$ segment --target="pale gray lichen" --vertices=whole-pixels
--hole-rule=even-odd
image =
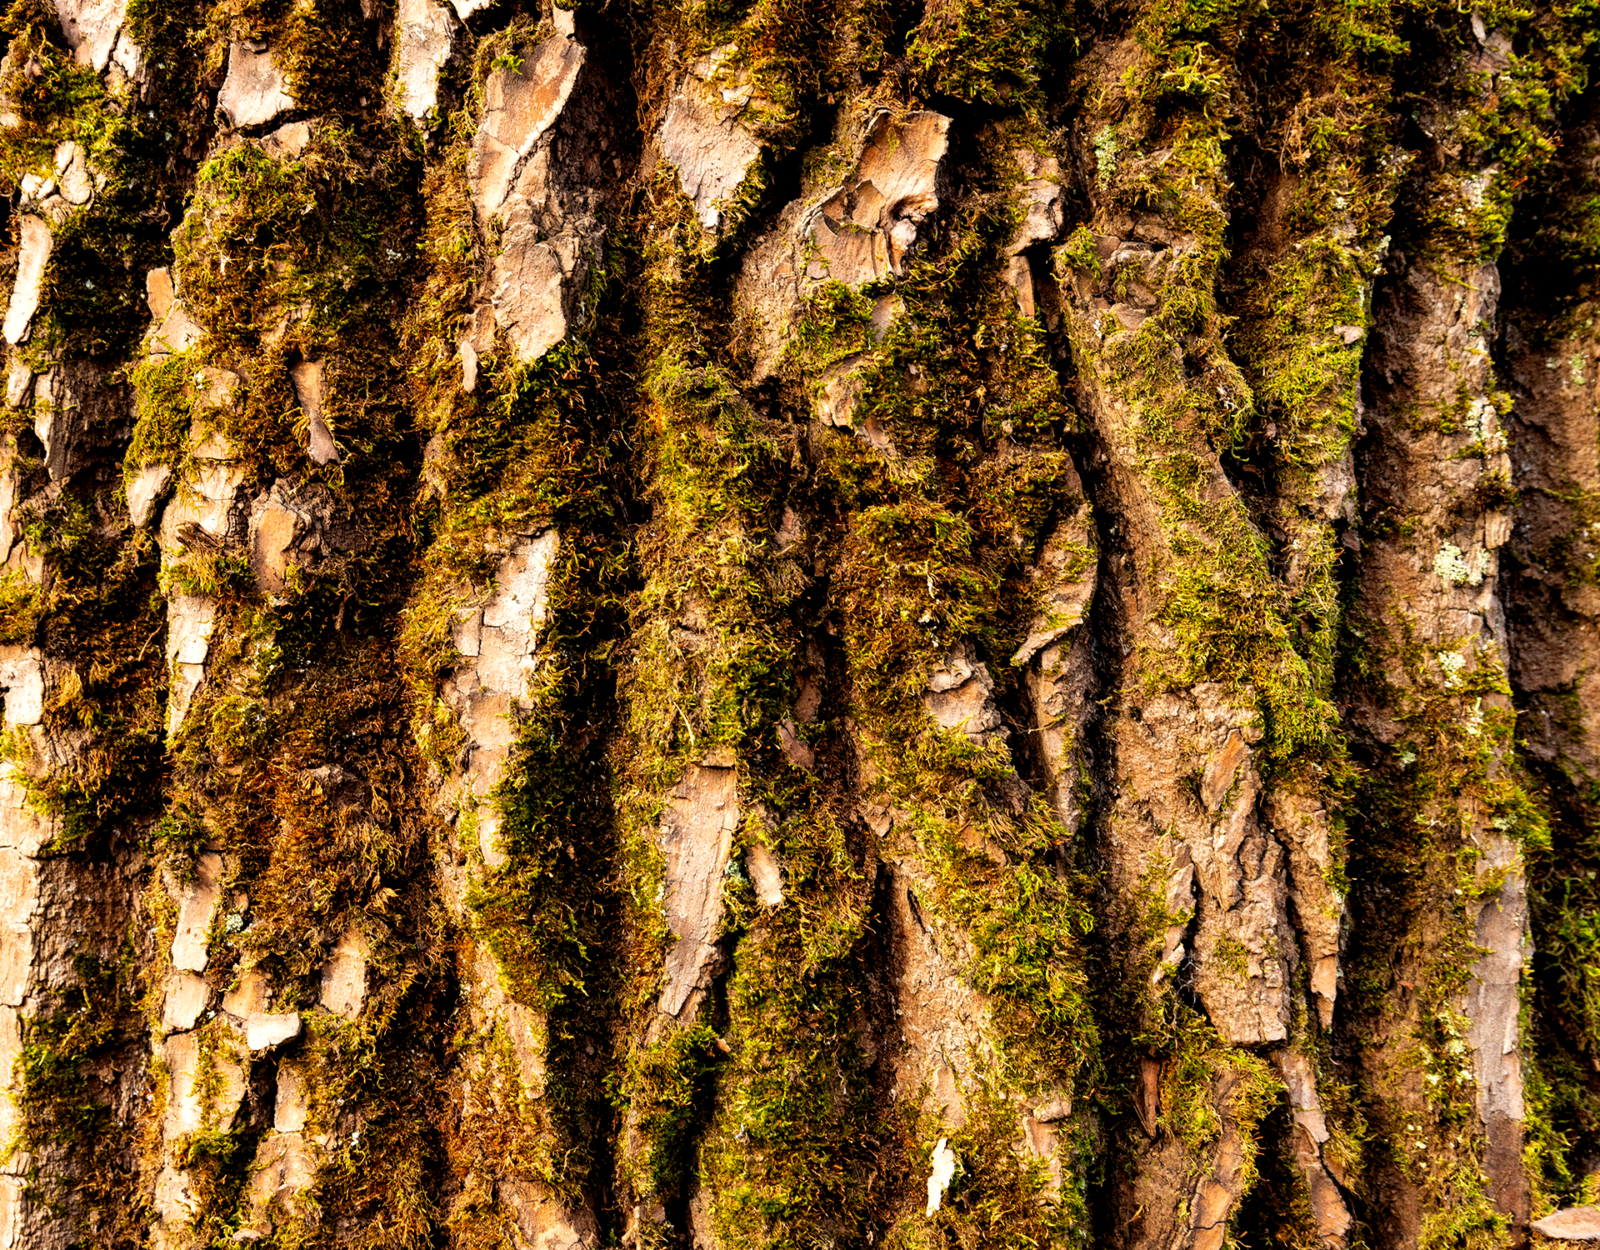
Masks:
[[[1484,575],[1484,553],[1480,552],[1470,563],[1460,548],[1450,543],[1444,543],[1433,560],[1433,571],[1443,580],[1452,585],[1480,585]]]
[[[1115,175],[1117,168],[1119,147],[1114,128],[1106,125],[1094,138],[1094,150],[1096,158],[1098,183],[1104,189]]]

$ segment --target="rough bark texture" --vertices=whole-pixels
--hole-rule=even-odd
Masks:
[[[1498,5],[986,0],[610,0],[548,10],[529,0],[16,0],[0,19],[0,177],[6,197],[0,568],[0,1247],[933,1248],[1480,1250],[1600,1236],[1600,91],[1589,86],[1600,16],[1589,0]]]

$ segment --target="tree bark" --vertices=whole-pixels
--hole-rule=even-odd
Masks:
[[[0,522],[0,1077],[0,1246],[485,1248],[1032,1247],[1489,1250],[1600,1231],[1600,133],[1595,12],[1574,0],[1529,9],[1008,0],[587,0],[571,10],[509,0],[307,0],[190,6],[185,0],[15,0],[0,22],[0,172],[9,217]]]

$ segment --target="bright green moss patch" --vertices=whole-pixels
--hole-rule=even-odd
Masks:
[[[997,105],[1034,111],[1044,103],[1046,83],[1075,48],[1073,15],[1070,7],[1028,0],[1000,0],[996,3],[983,3],[978,0],[954,0],[931,7],[907,44],[907,55],[932,96],[948,96],[967,104]]]
[[[1583,1178],[1573,1167],[1589,1144],[1600,1139],[1600,1115],[1594,1095],[1594,1062],[1600,1054],[1600,891],[1595,885],[1600,857],[1591,825],[1575,817],[1565,805],[1552,803],[1551,845],[1531,860],[1529,898],[1536,949],[1534,974],[1525,996],[1523,1035],[1534,1039],[1533,1053],[1525,1060],[1528,1110],[1528,1165],[1537,1193],[1552,1207],[1580,1200],[1576,1192]]]
[[[1007,820],[985,809],[981,788],[968,779],[963,787],[954,768],[945,773],[943,792],[956,801],[934,804],[938,773],[930,769],[895,797],[902,804],[916,800],[920,809],[912,816],[917,857],[933,875],[934,892],[921,900],[939,919],[960,929],[972,946],[962,974],[979,991],[991,997],[997,1038],[1007,1065],[998,1074],[1009,1087],[1035,1091],[1065,1085],[1091,1073],[1098,1060],[1098,1028],[1089,1005],[1082,942],[1093,926],[1093,917],[1074,889],[1083,883],[1063,879],[1044,865],[1044,856],[1061,841],[1062,831],[1041,799],[1021,820]]]
[[[510,760],[496,802],[502,821],[497,838],[510,863],[474,887],[469,899],[475,918],[505,977],[506,988],[517,1000],[546,1010],[571,997],[589,995],[591,968],[603,954],[608,907],[592,866],[607,856],[606,835],[610,827],[608,773],[592,751],[575,757],[571,737],[551,732],[560,722],[548,714],[531,720]]]
[[[127,376],[135,391],[137,419],[124,461],[124,478],[130,478],[145,466],[160,465],[176,470],[182,466],[189,450],[190,431],[197,412],[196,375],[201,361],[197,352],[190,351],[144,361],[130,368]]]
[[[714,1074],[724,1054],[716,1031],[705,1025],[684,1028],[663,1022],[664,1036],[650,1044],[636,1047],[628,1053],[615,1080],[613,1097],[619,1107],[625,1107],[636,1137],[625,1165],[634,1191],[646,1198],[678,1192],[684,1188],[693,1166],[690,1148],[697,1126],[704,1122]]]
[[[92,1097],[86,1064],[113,1045],[123,1001],[116,968],[104,967],[90,957],[80,957],[75,966],[80,982],[67,995],[60,1012],[36,1018],[28,1025],[18,1066],[21,1084],[19,1102],[29,1137],[41,1144],[79,1145],[110,1118],[110,1109]]]
[[[1168,1006],[1158,1035],[1163,1057],[1159,1104],[1162,1123],[1197,1158],[1207,1158],[1207,1149],[1229,1130],[1223,1116],[1232,1121],[1243,1151],[1242,1187],[1247,1192],[1255,1177],[1255,1159],[1259,1144],[1256,1127],[1282,1094],[1282,1086],[1265,1060],[1245,1050],[1227,1045],[1203,1016],[1181,1003]],[[1225,1091],[1226,1105],[1219,1105],[1218,1095]]]

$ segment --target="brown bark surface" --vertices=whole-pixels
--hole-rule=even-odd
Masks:
[[[514,0],[16,0],[0,20],[0,182],[7,198],[0,472],[0,1107],[0,1247],[743,1250],[747,1247],[1490,1250],[1600,1232],[1600,150],[1592,6],[1051,4],[1036,0],[589,0],[570,10]]]

